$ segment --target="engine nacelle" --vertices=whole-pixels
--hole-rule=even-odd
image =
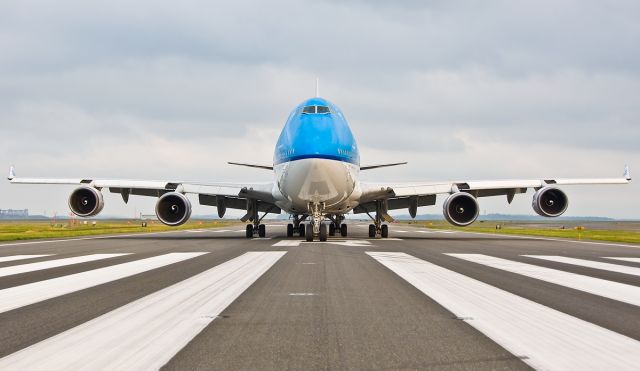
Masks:
[[[443,212],[446,220],[450,223],[457,226],[466,226],[474,222],[477,218],[479,214],[479,206],[475,197],[465,192],[458,192],[449,196],[445,201],[443,205]]]
[[[568,206],[568,198],[564,192],[557,188],[553,187],[545,187],[535,192],[533,197],[532,204],[534,211],[538,214],[545,217],[556,217],[562,215],[566,210]]]
[[[68,202],[70,210],[79,217],[88,217],[96,215],[104,208],[103,194],[97,189],[92,187],[84,186],[73,191],[70,196]]]
[[[169,192],[161,196],[156,203],[156,214],[159,220],[164,224],[170,226],[178,226],[183,224],[190,218],[192,210],[191,204],[188,198],[181,193],[175,192]]]

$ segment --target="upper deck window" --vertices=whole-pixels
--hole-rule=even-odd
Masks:
[[[305,114],[316,114],[314,113],[321,114],[328,114],[332,112],[328,106],[306,106],[302,108],[302,113]]]

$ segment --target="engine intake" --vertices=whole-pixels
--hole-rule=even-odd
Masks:
[[[445,219],[450,223],[457,226],[466,226],[474,222],[477,218],[479,214],[479,206],[474,196],[464,192],[458,192],[449,196],[445,201],[443,205],[443,211]]]
[[[170,226],[178,226],[183,224],[190,218],[192,210],[191,204],[188,198],[183,194],[176,192],[170,192],[161,196],[156,203],[156,214],[159,220],[164,224]]]
[[[73,191],[70,196],[68,202],[70,210],[75,214],[81,217],[88,217],[96,215],[104,208],[103,194],[97,189],[92,187],[84,186]]]
[[[556,217],[562,215],[566,210],[568,206],[568,198],[564,192],[557,188],[553,187],[544,187],[536,192],[533,197],[532,205],[535,212],[540,215],[546,217]]]

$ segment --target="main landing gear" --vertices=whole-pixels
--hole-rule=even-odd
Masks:
[[[247,201],[247,214],[240,220],[245,221],[251,221],[252,224],[246,224],[246,238],[253,238],[256,233],[260,238],[264,238],[266,235],[266,226],[263,224],[261,224],[262,219],[268,214],[269,210],[266,211],[262,217],[259,217],[257,200],[249,199]]]
[[[305,215],[301,217],[298,215],[294,215],[293,220],[294,218],[293,223],[291,223],[287,224],[287,237],[293,237],[297,232],[300,237],[305,237],[305,225],[301,222],[307,219],[307,215]]]
[[[389,233],[389,229],[387,224],[381,224],[385,221],[393,221],[393,219],[387,212],[386,201],[376,201],[376,208],[375,217],[371,216],[371,214],[367,212],[367,215],[371,218],[374,223],[369,225],[368,234],[370,238],[374,238],[378,235],[382,238],[388,238]]]

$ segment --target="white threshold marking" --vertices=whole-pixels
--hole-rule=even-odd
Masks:
[[[308,242],[304,240],[282,240],[272,245],[272,246],[277,247],[296,247],[302,244],[330,244],[344,246],[350,246],[354,247],[361,246],[371,246],[371,242],[368,240],[356,240],[358,239],[350,240],[339,239],[333,240],[334,239],[329,239],[324,242],[318,241]],[[387,238],[386,240],[398,240],[400,239],[395,239]]]
[[[129,255],[129,253],[115,253],[113,254],[96,254],[59,259],[43,261],[41,262],[24,264],[0,268],[0,277],[3,277],[18,274],[53,268],[60,267],[82,263],[106,259],[120,256]]]
[[[151,270],[206,254],[202,251],[192,253],[172,253],[106,267],[46,280],[0,290],[0,313],[84,289],[120,279]]]
[[[637,263],[640,263],[640,258],[634,257],[604,257],[607,259],[612,259],[622,261]]]
[[[51,254],[45,254],[43,255],[17,255],[0,257],[0,262],[7,262],[19,260],[33,259],[35,258],[42,257],[51,256]]]
[[[272,245],[273,246],[278,247],[282,247],[282,246],[286,247],[295,246],[299,246],[302,241],[292,240],[282,240]]]
[[[539,369],[571,369],[575,370],[598,369],[635,370],[640,362],[640,342],[620,334],[521,297],[458,273],[403,253],[377,252],[366,252],[372,257],[470,325],[475,328],[534,368]]]
[[[78,326],[0,359],[0,369],[28,369],[67,370],[80,368],[90,370],[106,369],[123,370],[138,370],[159,369],[220,314],[229,305],[280,259],[287,252],[249,252],[197,275],[137,300]]]
[[[480,254],[445,254],[450,256],[498,269],[574,289],[615,300],[638,306],[640,306],[640,287],[602,279],[563,271],[509,260],[494,257]]]
[[[556,262],[603,270],[631,275],[640,276],[640,268],[608,263],[580,259],[560,256],[552,256],[530,255],[524,255],[522,256],[533,258]]]

